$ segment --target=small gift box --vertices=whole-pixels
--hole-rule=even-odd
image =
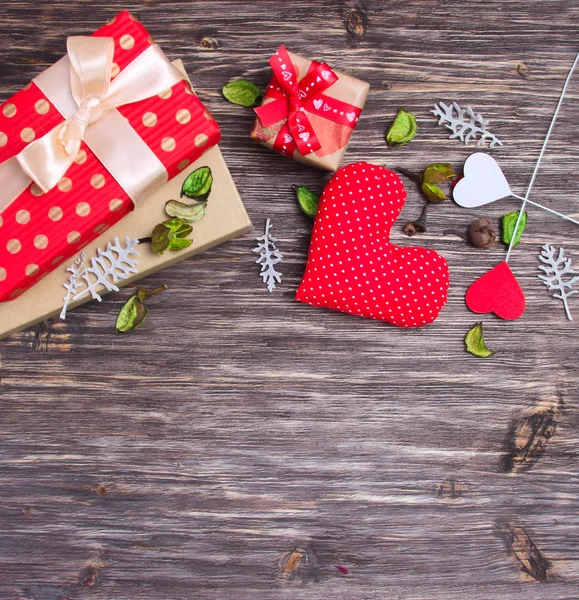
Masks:
[[[192,90],[184,74],[171,64],[142,25],[125,10],[90,37],[68,38],[68,55],[49,68],[0,107],[0,302],[15,298],[134,209],[135,204],[179,173],[220,140],[219,127]]]
[[[334,70],[325,63],[320,63],[290,52],[283,45],[270,59],[273,75],[267,89],[261,106],[255,109],[257,116],[253,129],[250,135],[275,151],[299,161],[330,171],[337,169],[361,114],[369,89],[368,83]]]

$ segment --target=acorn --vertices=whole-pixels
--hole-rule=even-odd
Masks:
[[[491,219],[484,217],[476,219],[470,226],[469,233],[470,240],[473,246],[483,249],[488,249],[495,243],[497,236],[497,232],[493,229]]]

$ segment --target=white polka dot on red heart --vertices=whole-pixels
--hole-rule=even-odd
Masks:
[[[322,195],[313,232],[305,275],[296,295],[299,301],[348,313],[386,321],[401,327],[417,327],[433,322],[446,302],[449,284],[448,266],[444,258],[432,250],[419,247],[401,247],[389,243],[390,230],[398,217],[406,197],[404,186],[396,174],[382,167],[366,163],[354,163],[339,170],[326,186]]]

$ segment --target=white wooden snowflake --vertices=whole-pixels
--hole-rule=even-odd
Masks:
[[[255,263],[261,264],[261,269],[260,274],[270,293],[275,289],[275,283],[281,283],[282,273],[276,270],[274,266],[282,261],[283,257],[275,245],[276,240],[270,234],[271,223],[269,217],[266,222],[264,235],[256,239],[258,246],[252,250],[261,254]]]
[[[471,139],[478,139],[478,146],[483,146],[486,140],[490,142],[490,148],[503,145],[498,138],[487,130],[489,121],[484,119],[480,113],[474,113],[473,109],[468,105],[464,110],[455,102],[447,106],[443,101],[438,103],[431,112],[439,118],[439,125],[444,125],[453,132],[449,137],[451,139],[458,138],[467,145]]]
[[[562,300],[568,319],[573,321],[568,304],[568,297],[579,292],[572,287],[579,281],[579,274],[574,271],[572,265],[572,258],[566,257],[563,248],[559,248],[558,254],[554,247],[547,244],[542,247],[542,251],[538,259],[543,263],[538,266],[545,273],[538,276],[550,291],[554,291],[553,297],[557,298]]]
[[[137,268],[138,262],[134,257],[139,255],[137,248],[139,239],[126,237],[124,247],[116,237],[113,242],[109,242],[105,250],[99,249],[96,256],[92,257],[88,266],[82,268],[86,257],[82,252],[78,259],[66,269],[72,274],[64,285],[67,291],[60,318],[65,319],[68,305],[71,300],[77,300],[90,293],[92,297],[100,302],[102,299],[96,288],[101,285],[108,291],[119,291],[116,283],[138,272]]]

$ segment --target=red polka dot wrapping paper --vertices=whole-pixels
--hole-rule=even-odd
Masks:
[[[84,142],[73,164],[55,188],[43,195],[34,183],[0,214],[0,302],[14,299],[55,268],[76,254],[79,250],[134,209],[132,201]],[[155,97],[121,107],[119,111],[164,165],[170,180],[220,140],[220,130],[212,116],[195,95],[188,82],[183,81]],[[31,83],[0,106],[0,164],[16,155],[32,141],[43,136],[65,120],[35,84]],[[154,42],[146,29],[129,12],[123,11],[92,35],[113,38],[115,42],[113,76],[117,75]]]
[[[420,247],[402,247],[389,243],[390,232],[404,205],[406,192],[402,182],[396,174],[380,166],[362,162],[345,166],[334,175],[323,191],[315,221],[306,270],[296,295],[299,301],[316,306],[329,308],[350,314],[381,320],[400,327],[419,327],[434,321],[447,301],[449,284],[449,272],[446,260],[433,250]]]

